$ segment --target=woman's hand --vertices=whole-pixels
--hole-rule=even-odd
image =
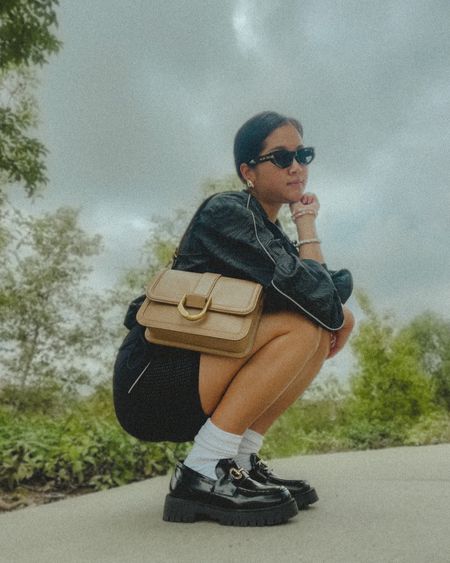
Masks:
[[[329,353],[327,359],[334,357],[345,345],[349,338],[355,324],[355,320],[353,315],[351,311],[345,306],[343,306],[344,320],[344,324],[342,328],[337,331],[331,333],[331,344]]]
[[[299,201],[290,204],[290,209],[293,215],[295,211],[304,210],[312,210],[317,214],[319,210],[320,206],[317,196],[315,194],[306,192],[301,197]]]
[[[300,259],[311,259],[323,264],[326,261],[320,247],[320,241],[317,233],[315,220],[320,206],[317,196],[311,193],[304,193],[299,200],[290,204],[291,214],[292,219],[296,225],[299,243],[299,255]],[[308,244],[313,242],[315,244]]]

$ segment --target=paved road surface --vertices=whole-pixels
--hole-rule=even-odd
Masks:
[[[167,476],[41,506],[31,507],[0,515],[0,561],[5,563],[126,562],[186,562],[207,563],[237,561],[248,562],[327,562],[364,563],[369,562],[450,563],[450,444],[440,445],[305,456],[272,461],[270,465],[284,476],[300,476],[311,480],[319,492],[320,502],[281,526],[258,528],[225,527],[212,522],[198,522],[194,524],[165,523],[161,520],[162,507],[168,484]]]

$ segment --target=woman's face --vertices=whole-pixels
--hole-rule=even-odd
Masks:
[[[286,203],[293,203],[299,200],[305,190],[308,177],[308,167],[293,159],[293,163],[287,168],[279,168],[270,161],[260,163],[253,167],[245,166],[245,178],[251,180],[254,185],[252,192],[262,203],[271,206],[280,206]],[[292,152],[303,146],[303,139],[297,130],[292,124],[288,123],[274,130],[265,140],[263,148],[259,156],[265,155],[279,149],[286,149]]]

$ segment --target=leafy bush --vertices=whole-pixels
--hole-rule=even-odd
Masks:
[[[64,415],[18,414],[0,407],[0,490],[11,491],[22,485],[47,487],[54,490],[71,491],[79,488],[97,490],[113,487],[166,473],[177,460],[184,458],[191,444],[147,443],[135,439],[124,432],[115,420],[109,388],[101,385],[93,395],[73,406]],[[403,444],[416,445],[450,441],[450,415],[442,413],[424,415],[407,428],[350,416],[344,392],[335,380],[330,380],[303,399],[298,401],[279,418],[268,433],[262,451],[263,458],[283,457],[305,453],[314,453],[383,447]],[[332,396],[342,398],[333,401]]]
[[[450,415],[433,407],[427,401],[425,413],[420,416],[414,416],[416,405],[416,393],[395,395],[390,399],[397,400],[398,412],[375,410],[368,400],[366,405],[355,392],[355,385],[347,391],[334,376],[319,385],[314,385],[307,393],[305,397],[295,403],[276,421],[267,434],[261,454],[266,458],[287,456],[310,453],[320,453],[334,451],[359,450],[409,445],[450,442]],[[372,393],[379,393],[379,397],[375,396],[374,403],[382,404],[384,394],[377,388],[375,380]],[[388,399],[386,409],[390,408]],[[411,415],[406,417],[405,412]],[[397,379],[394,384],[399,384]]]
[[[404,427],[396,424],[395,422],[385,422],[387,421],[360,419],[356,418],[352,420],[347,418],[341,429],[342,436],[346,438],[349,449],[356,449],[361,450],[387,447],[401,446],[404,438]]]
[[[409,429],[406,433],[405,438],[403,443],[406,445],[422,445],[429,444],[446,443],[450,442],[450,413],[438,412],[426,417],[421,417],[416,424]]]
[[[420,363],[422,368],[429,378],[431,382],[434,395],[434,400],[448,411],[450,411],[450,321],[435,313],[429,312],[425,312],[414,319],[404,330],[417,344],[420,352]]]
[[[343,408],[346,392],[335,376],[331,376],[319,384],[314,384],[308,391],[305,397],[295,402],[273,425],[268,431],[261,454],[266,458],[283,457],[306,453],[318,453],[330,451],[342,451],[350,448],[350,443],[346,436],[341,431],[343,423]]]
[[[0,412],[0,488],[4,490],[12,490],[20,484],[37,485],[47,484],[55,489],[68,490],[82,486],[98,490],[115,486],[165,473],[178,457],[183,457],[187,449],[187,444],[153,443],[143,443],[124,433],[114,420],[111,412],[100,418],[82,407],[63,417],[55,418],[43,415],[21,416],[4,411]]]
[[[55,381],[49,381],[38,386],[33,385],[24,387],[10,383],[3,385],[0,395],[0,407],[6,411],[18,413],[27,413],[27,415],[37,415],[41,413],[51,413],[54,415],[62,415],[67,412],[68,407],[76,405],[78,401],[76,395],[71,395],[67,392],[64,392],[64,401],[61,400],[62,392],[62,385]]]
[[[343,409],[344,431],[354,447],[382,447],[386,445],[397,445],[402,443],[406,432],[421,417],[426,417],[438,409],[433,402],[432,385],[421,367],[419,347],[411,334],[405,331],[398,333],[386,318],[380,318],[374,311],[366,296],[359,295],[360,304],[367,317],[361,324],[358,332],[351,342],[352,347],[358,361],[357,372],[350,378],[350,392]]]

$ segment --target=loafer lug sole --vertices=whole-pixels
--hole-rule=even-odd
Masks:
[[[238,526],[262,526],[282,524],[286,522],[298,513],[298,509],[295,499],[291,498],[284,503],[280,503],[279,505],[256,509],[248,509],[228,510],[223,508],[173,496],[169,493],[166,497],[163,515],[163,520],[173,522],[180,522],[191,523],[200,520],[213,520],[223,525]]]
[[[319,500],[319,498],[315,489],[311,488],[308,492],[295,491],[291,490],[291,494],[294,498],[297,504],[299,510],[304,510],[308,509],[309,505],[313,504]]]

